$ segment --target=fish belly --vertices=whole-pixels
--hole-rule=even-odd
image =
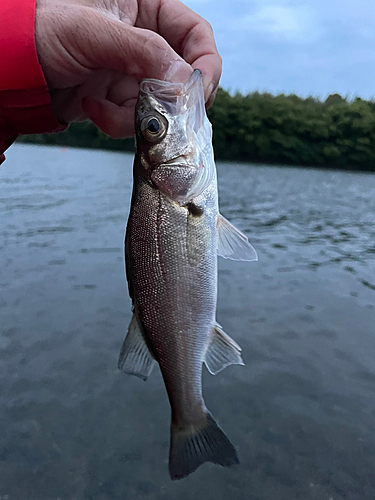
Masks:
[[[208,211],[193,216],[188,208],[180,206],[146,184],[137,193],[133,200],[133,206],[127,234],[129,241],[127,245],[132,273],[134,304],[138,319],[151,351],[160,366],[168,393],[172,409],[172,419],[176,422],[194,422],[202,418],[202,414],[205,410],[201,388],[202,365],[215,317],[217,281],[217,262],[215,242],[215,222]]]
[[[134,190],[126,238],[126,264],[129,289],[133,302],[135,317],[149,350],[160,366],[172,409],[171,436],[169,458],[169,471],[172,479],[179,479],[187,476],[207,461],[230,467],[238,462],[237,452],[205,406],[202,395],[202,365],[215,327],[215,318],[217,287],[217,257],[216,222],[218,214],[216,184],[186,207],[181,207],[144,182]]]

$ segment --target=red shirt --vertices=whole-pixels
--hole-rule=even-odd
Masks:
[[[64,129],[53,116],[50,96],[41,66],[38,60],[35,43],[35,0],[0,0],[0,18],[1,22],[0,39],[0,164],[5,158],[3,152],[12,144],[19,134],[26,134],[52,132]]]

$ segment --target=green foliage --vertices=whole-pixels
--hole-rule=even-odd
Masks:
[[[103,149],[107,149],[121,151],[134,151],[134,138],[124,139],[112,139],[100,131],[93,123],[87,121],[85,122],[71,124],[67,130],[56,134],[41,134],[20,136],[16,141],[24,143],[33,143],[51,145],[55,145]]]
[[[260,94],[256,92],[245,96],[238,94],[232,95],[220,88],[215,101],[208,114],[213,125],[215,154],[218,159],[299,165],[320,166],[334,168],[346,168],[362,170],[375,170],[375,127],[375,102],[357,99],[351,102],[336,94],[330,96],[323,102],[311,97],[303,99],[295,95],[282,95],[273,96],[267,93]]]
[[[319,166],[344,169],[375,170],[375,102],[358,99],[350,101],[337,94],[330,95],[324,102],[311,97],[304,99],[294,95],[275,95],[255,92],[245,96],[238,93],[232,95],[223,89],[219,89],[214,105],[208,112],[214,131],[214,148],[217,159],[253,162]],[[19,141],[128,151],[134,151],[134,139],[114,140],[101,133],[90,121],[72,125],[63,133],[20,137]]]

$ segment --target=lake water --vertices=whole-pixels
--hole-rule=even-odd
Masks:
[[[117,358],[131,315],[123,263],[123,240],[131,193],[131,155],[95,151],[14,145],[0,171],[0,500],[149,500],[153,499],[256,500],[374,500],[375,490],[375,175],[236,164],[218,164],[221,212],[246,233],[259,254],[259,263],[247,263],[219,260],[218,321],[242,347],[245,367],[233,365],[214,377],[204,371],[204,395],[209,408],[237,448],[241,465],[227,470],[207,463],[186,479],[172,483],[168,477],[169,405],[158,369],[146,383],[117,371]]]

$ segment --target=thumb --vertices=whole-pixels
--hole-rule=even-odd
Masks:
[[[99,67],[117,70],[135,78],[138,82],[144,78],[153,78],[163,80],[167,78],[171,81],[185,83],[190,77],[193,70],[191,66],[182,59],[160,35],[150,30],[134,27],[115,18],[109,17],[102,12],[91,10],[90,16],[83,16],[82,23],[88,27],[82,30],[82,26],[75,31],[76,37],[81,37],[80,43],[76,47],[82,47],[82,51],[88,65],[92,67]]]

